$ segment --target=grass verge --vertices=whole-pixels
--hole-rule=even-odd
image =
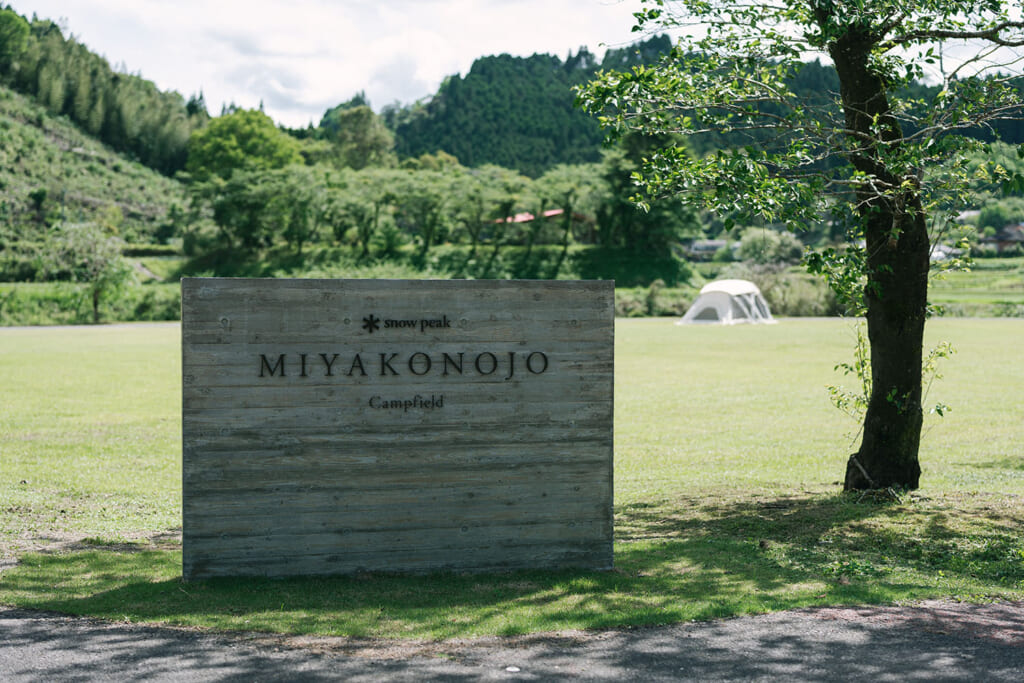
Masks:
[[[180,525],[178,331],[174,325],[50,330],[0,330],[1,399],[0,548],[21,561],[0,573],[0,603],[121,620],[274,632],[430,639],[665,623],[816,605],[889,603],[939,597],[975,600],[1024,599],[1024,464],[1021,459],[1024,365],[1014,350],[1024,328],[1019,320],[936,320],[930,325],[929,338],[951,341],[959,352],[943,368],[946,377],[931,390],[954,410],[943,419],[930,418],[922,446],[923,489],[896,499],[840,494],[837,486],[856,425],[828,405],[824,385],[839,381],[831,369],[852,352],[853,333],[845,320],[788,320],[772,327],[708,328],[677,327],[664,320],[617,321],[616,444],[616,570],[612,572],[533,572],[203,581],[185,584],[180,579],[180,550],[174,542],[147,540]]]
[[[1017,531],[1023,521],[1020,506],[993,496],[969,504],[953,495],[931,498],[908,497],[901,502],[862,500],[834,493],[780,498],[742,497],[710,503],[703,497],[648,506],[634,505],[619,510],[620,531],[614,572],[518,572],[494,575],[441,574],[413,577],[375,575],[321,578],[219,580],[181,583],[179,551],[87,549],[70,553],[36,553],[23,558],[21,566],[4,573],[0,597],[5,603],[132,622],[154,622],[210,628],[329,635],[441,639],[482,635],[659,624],[809,606],[900,602],[948,596],[969,600],[1018,599],[1024,594],[1024,547]]]

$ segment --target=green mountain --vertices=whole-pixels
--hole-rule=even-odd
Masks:
[[[395,134],[395,151],[402,157],[415,157],[426,153],[447,152],[469,167],[490,164],[513,168],[535,177],[557,164],[590,162],[598,160],[604,137],[595,119],[574,107],[573,87],[590,80],[598,70],[627,70],[638,64],[655,62],[671,49],[670,39],[662,34],[619,50],[609,50],[600,64],[585,48],[563,61],[554,56],[537,54],[525,58],[503,55],[478,58],[465,76],[456,75],[448,78],[431,98],[410,106],[385,108],[380,115]],[[792,88],[799,97],[814,103],[838,93],[838,80],[833,68],[814,60],[793,77]],[[970,135],[989,142],[998,139],[1015,145],[1024,142],[1024,120],[997,120],[984,129],[967,131]],[[758,138],[737,134],[689,141],[695,154],[704,154],[714,149],[757,144]],[[911,87],[913,96],[926,102],[932,99],[939,88],[915,83]],[[1024,87],[1024,78],[1013,81],[1017,88]]]
[[[573,87],[587,81],[600,69],[623,69],[654,58],[671,48],[668,36],[656,36],[627,48],[608,51],[601,62],[584,48],[564,61],[553,55],[537,54],[525,58],[506,55],[477,58],[466,77],[455,75],[448,78],[429,101],[404,107],[386,107],[381,115],[395,134],[395,149],[401,158],[443,151],[456,156],[462,164],[469,166],[492,164],[516,169],[535,178],[554,165],[593,162],[599,159],[603,135],[595,119],[575,107]]]

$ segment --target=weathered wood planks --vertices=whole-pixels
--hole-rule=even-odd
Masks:
[[[548,567],[612,567],[613,284],[609,282],[329,280],[271,280],[196,278],[182,280],[183,428],[183,574],[186,579],[238,575],[338,574],[365,571],[481,570]]]

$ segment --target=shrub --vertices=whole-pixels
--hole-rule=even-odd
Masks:
[[[834,294],[823,281],[803,275],[787,273],[769,285],[767,291],[762,290],[774,315],[796,317],[814,317],[840,315]]]
[[[129,288],[122,299],[112,304],[111,308],[115,309],[112,314],[117,320],[134,321],[171,321],[180,319],[180,287],[176,284],[171,285],[145,285]]]
[[[1020,304],[1005,302],[995,304],[994,309],[994,315],[997,317],[1024,318],[1024,304]]]
[[[0,248],[0,282],[33,282],[41,275],[42,267],[39,254],[39,244],[22,242],[10,244]]]
[[[837,302],[834,294],[824,281],[804,272],[797,272],[770,265],[759,265],[747,262],[727,266],[720,274],[720,278],[733,278],[750,280],[758,286],[766,300],[773,315],[796,317],[813,317],[841,315],[843,311]]]
[[[803,254],[803,244],[790,232],[781,232],[767,228],[749,228],[743,232],[738,252],[738,256],[741,260],[763,265],[772,264],[794,264],[799,262]]]
[[[668,287],[688,282],[692,275],[691,265],[669,253],[654,255],[622,249],[614,249],[602,247],[587,247],[575,251],[572,256],[573,269],[581,279],[613,279],[619,287],[648,286],[660,278]]]
[[[80,324],[89,322],[91,317],[84,288],[70,283],[23,283],[15,285],[0,285],[0,324],[10,326]]]
[[[86,324],[93,321],[89,289],[87,285],[65,282],[0,285],[0,325],[9,326]],[[102,302],[100,308],[103,319],[112,322],[147,321],[168,321],[180,319],[180,287],[177,283],[128,286],[121,289],[117,297],[112,297]]]
[[[122,255],[128,257],[165,256],[178,256],[180,252],[176,246],[163,244],[132,244],[125,246],[122,250]]]
[[[681,317],[690,306],[695,295],[695,291],[691,288],[676,288],[660,287],[655,284],[648,288],[637,287],[629,288],[615,288],[615,315],[619,317],[632,317],[662,316]]]

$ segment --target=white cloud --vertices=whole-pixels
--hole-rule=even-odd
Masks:
[[[24,15],[66,21],[67,30],[107,60],[186,96],[202,90],[213,115],[226,103],[255,108],[262,100],[266,111],[278,122],[297,127],[318,122],[324,111],[363,90],[377,109],[396,100],[406,104],[433,93],[443,78],[456,73],[465,74],[478,56],[506,53],[522,56],[544,51],[563,58],[583,45],[600,54],[602,44],[617,47],[634,41],[630,25],[640,0],[322,0],[178,0],[174,3],[157,0],[9,0],[15,10]]]

